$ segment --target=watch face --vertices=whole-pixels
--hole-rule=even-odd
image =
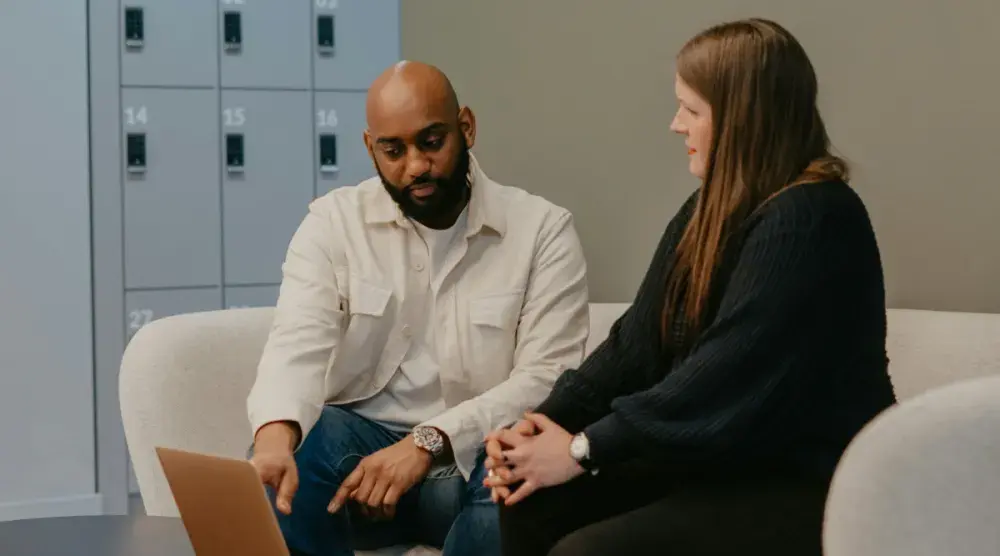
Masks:
[[[580,461],[586,457],[588,445],[587,440],[583,435],[577,435],[572,438],[570,446],[571,455],[575,460]]]
[[[443,450],[444,444],[443,438],[438,430],[432,427],[417,427],[413,432],[415,445],[429,452],[433,455],[437,455]]]

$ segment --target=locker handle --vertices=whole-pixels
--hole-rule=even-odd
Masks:
[[[317,48],[320,55],[328,56],[333,55],[335,48],[335,21],[333,15],[326,14],[317,16]]]
[[[126,168],[129,174],[141,174],[146,171],[147,163],[146,134],[141,132],[127,133],[126,148]]]
[[[320,172],[325,174],[338,173],[339,169],[337,157],[337,139],[335,134],[320,134],[319,139],[319,154]]]
[[[124,7],[124,42],[127,49],[141,49],[144,43],[144,20],[143,9],[140,7]]]
[[[230,52],[240,51],[242,44],[242,30],[241,13],[234,11],[228,11],[223,13],[223,26],[224,42],[223,47],[225,51]]]
[[[226,165],[228,173],[235,173],[240,174],[244,172],[245,166],[245,160],[244,137],[242,133],[230,133],[226,135]]]

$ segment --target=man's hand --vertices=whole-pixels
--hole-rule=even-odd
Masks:
[[[298,475],[293,453],[294,446],[298,444],[299,432],[297,425],[285,422],[274,422],[266,425],[258,431],[254,444],[254,454],[250,461],[257,471],[263,482],[276,490],[276,505],[278,510],[287,515],[291,513],[291,503],[298,486]]]
[[[391,519],[395,514],[395,508],[401,496],[423,479],[430,471],[433,459],[430,453],[418,447],[414,442],[412,436],[408,436],[402,440],[363,459],[354,470],[343,482],[328,506],[328,512],[334,513],[340,510],[349,497],[358,502],[367,515],[377,519]]]
[[[571,457],[569,448],[572,437],[567,431],[544,415],[531,413],[525,416],[541,431],[536,435],[526,439],[518,446],[503,451],[501,455],[506,465],[511,467],[510,473],[505,476],[495,476],[487,479],[487,485],[493,487],[507,487],[517,482],[522,482],[504,502],[509,506],[515,504],[539,489],[562,484],[579,476],[584,473],[584,469]]]
[[[505,461],[503,451],[520,446],[530,437],[536,434],[539,430],[531,420],[525,419],[520,421],[509,429],[497,429],[486,436],[486,451],[487,457],[483,466],[489,471],[484,485],[491,487],[491,497],[494,503],[504,500],[510,495],[510,488],[506,485],[513,481],[513,475],[509,465]],[[491,479],[499,477],[505,484],[498,486],[492,486]]]

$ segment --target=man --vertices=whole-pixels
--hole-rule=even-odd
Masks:
[[[279,522],[290,549],[302,555],[351,555],[352,547],[367,548],[413,542],[441,546],[447,556],[499,554],[498,512],[485,485],[483,438],[492,430],[515,421],[545,398],[560,372],[581,362],[589,329],[584,256],[569,212],[523,190],[497,184],[487,177],[469,151],[475,142],[476,124],[472,110],[460,106],[449,81],[436,67],[405,61],[390,68],[374,82],[368,94],[365,142],[378,175],[354,187],[340,188],[316,200],[289,245],[273,327],[247,404],[255,436],[252,460],[265,483],[272,487]]]

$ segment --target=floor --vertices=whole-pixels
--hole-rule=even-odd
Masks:
[[[128,504],[128,509],[129,515],[144,515],[145,511],[142,499],[139,494],[130,494]]]

